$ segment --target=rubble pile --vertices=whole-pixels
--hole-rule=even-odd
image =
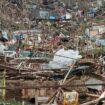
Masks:
[[[0,87],[0,95],[1,99],[9,100],[13,99],[18,100],[23,103],[28,103],[29,105],[33,104],[38,105],[104,105],[105,95],[105,40],[104,33],[105,35],[105,21],[104,17],[105,11],[105,0],[6,0],[0,1],[1,5],[0,10],[1,15],[0,20]]]

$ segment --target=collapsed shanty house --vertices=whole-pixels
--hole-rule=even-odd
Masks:
[[[73,90],[79,93],[77,100],[82,100],[82,96],[83,97],[87,98],[92,96],[94,100],[97,96],[98,98],[101,93],[99,93],[103,88],[104,79],[105,78],[100,75],[96,75],[97,71],[96,69],[98,64],[95,62],[88,60],[90,61],[84,61],[80,60],[77,64],[75,64],[71,70],[62,68],[58,69],[57,68],[51,69],[51,68],[47,70],[47,68],[45,69],[42,68],[41,65],[48,62],[48,61],[39,58],[35,59],[23,59],[13,58],[12,60],[8,60],[10,61],[5,65],[4,65],[6,62],[4,64],[0,64],[0,68],[6,70],[6,74],[5,76],[6,80],[6,84],[5,85],[7,89],[6,90],[6,96],[8,99],[15,98],[19,100],[27,99],[32,102],[33,102],[34,99],[41,103],[51,102],[51,98],[49,101],[49,99],[53,94],[53,93],[55,94],[53,97],[57,96],[56,95],[57,93],[53,91],[56,91],[58,88],[58,92],[61,91],[60,96],[58,94],[58,97],[61,97],[63,94],[60,88],[60,91],[59,88],[60,86],[63,90],[65,94],[76,94],[74,93],[68,93]],[[87,86],[90,84],[91,85],[94,81],[94,84],[100,84],[100,86]],[[63,80],[64,84],[61,85],[60,82],[62,83],[61,80]],[[98,95],[93,95],[93,96],[91,95],[95,93],[100,94]],[[90,99],[86,99],[87,101],[91,100],[91,97]],[[68,71],[70,71],[69,74],[68,76]],[[95,83],[95,81],[100,81],[98,82]],[[3,59],[2,57],[1,61]],[[8,95],[11,94],[11,96]],[[56,102],[59,103],[59,101]],[[76,98],[75,96],[74,99]],[[80,101],[83,102],[85,101]],[[12,64],[12,68],[11,66]]]
[[[4,76],[0,78],[4,80],[3,85],[1,82],[1,86],[5,87],[7,91],[3,91],[3,95],[5,92],[5,98],[9,99],[13,99],[14,98],[18,100],[26,100],[32,102],[38,101],[38,102],[43,104],[43,103],[47,104],[48,103],[63,104],[64,101],[66,103],[73,99],[71,97],[66,99],[66,97],[64,100],[64,96],[67,97],[74,95],[73,101],[74,100],[76,99],[76,105],[79,103],[84,103],[90,101],[99,97],[102,92],[99,93],[100,90],[101,92],[104,88],[104,78],[102,70],[101,71],[102,65],[97,58],[97,62],[93,58],[92,60],[88,59],[83,60],[82,56],[80,55],[78,50],[74,50],[67,47],[61,46],[65,48],[61,48],[53,54],[49,53],[41,48],[43,50],[36,49],[31,52],[33,53],[30,58],[29,53],[26,49],[23,55],[27,55],[25,56],[19,56],[20,55],[22,55],[20,51],[18,56],[13,56],[7,56],[12,52],[7,51],[3,51],[2,55],[1,56],[1,65],[0,63],[1,72]],[[63,42],[65,43],[67,40],[64,39]],[[95,85],[97,86],[91,86],[93,85],[91,84]],[[99,95],[94,95],[96,93]],[[74,90],[76,91],[74,93],[73,89]],[[85,102],[83,101],[85,98]],[[8,95],[11,94],[11,96]],[[96,85],[101,85],[99,86]],[[55,93],[53,92],[56,91]]]
[[[104,104],[105,91],[104,93],[105,85],[104,81],[105,79],[105,58],[104,51],[100,52],[97,57],[95,56],[96,50],[94,51],[92,50],[99,48],[103,50],[103,46],[99,46],[100,42],[99,41],[97,45],[97,40],[104,39],[105,26],[92,21],[98,18],[101,13],[97,13],[101,10],[96,5],[96,1],[72,0],[66,0],[62,1],[58,0],[29,0],[22,0],[22,4],[15,0],[9,0],[11,1],[8,5],[8,1],[3,0],[4,4],[1,2],[5,9],[2,8],[1,13],[4,13],[1,21],[3,21],[3,25],[1,26],[0,41],[0,98],[4,100],[12,100],[12,99],[20,101],[24,105],[28,103],[28,105],[34,104],[37,105],[97,105]],[[2,29],[5,25],[5,28],[9,27],[9,32],[5,33]],[[21,8],[19,7],[19,3],[23,7]],[[5,21],[9,19],[9,23]],[[7,3],[6,7],[3,5]],[[8,38],[4,37],[6,34]],[[105,11],[103,9],[101,12]]]
[[[86,35],[87,35],[91,38],[99,38],[104,32],[105,34],[105,25],[101,25],[95,24],[97,25],[92,25],[90,28],[86,29]]]

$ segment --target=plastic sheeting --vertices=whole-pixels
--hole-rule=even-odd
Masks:
[[[2,44],[1,42],[0,45],[0,52],[2,52],[8,48]]]
[[[7,32],[3,31],[2,33],[2,37],[8,40],[8,36]]]
[[[53,68],[66,68],[67,66],[72,64],[74,60],[76,60],[82,58],[82,57],[83,56],[79,55],[79,51],[72,50],[68,50],[60,49],[60,50],[56,52],[52,61],[50,61],[49,66]]]

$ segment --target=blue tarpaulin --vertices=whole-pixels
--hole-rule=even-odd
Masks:
[[[49,19],[54,20],[57,18],[54,16],[50,16]]]

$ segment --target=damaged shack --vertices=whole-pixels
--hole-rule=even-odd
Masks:
[[[105,31],[104,6],[104,0],[42,0],[0,0],[0,11],[1,15],[0,20],[0,99],[0,103],[12,105],[74,105],[105,105],[105,36],[104,38]]]

